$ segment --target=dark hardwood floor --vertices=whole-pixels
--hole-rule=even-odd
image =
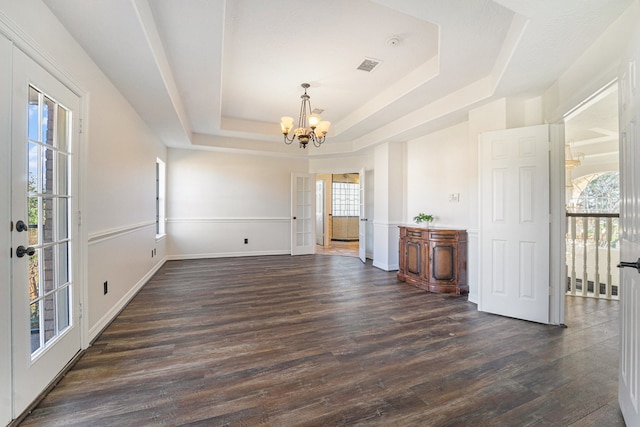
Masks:
[[[92,345],[74,367],[24,421],[22,426],[135,426],[158,425],[229,426],[327,426],[350,425],[431,426],[624,426],[617,402],[618,303],[574,298],[567,301],[567,328],[547,326],[479,312],[465,297],[431,294],[396,280],[396,272],[384,272],[351,256],[277,256],[168,262]]]

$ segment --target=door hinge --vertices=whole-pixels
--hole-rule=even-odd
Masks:
[[[79,120],[79,133],[82,134],[83,132],[83,120],[81,117]]]
[[[77,225],[80,226],[82,225],[81,211],[78,211],[77,214]]]

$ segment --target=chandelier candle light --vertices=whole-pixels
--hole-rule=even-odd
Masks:
[[[298,126],[293,132],[293,136],[289,139],[289,134],[293,126],[294,118],[286,116],[281,118],[281,126],[285,144],[291,144],[297,137],[301,148],[305,149],[310,140],[314,146],[319,147],[325,140],[330,125],[330,121],[321,121],[320,115],[312,114],[310,102],[310,97],[307,93],[307,89],[311,86],[307,83],[303,83],[300,87],[304,88],[304,94],[300,96],[302,100],[301,105]]]

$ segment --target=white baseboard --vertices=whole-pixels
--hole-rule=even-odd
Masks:
[[[91,342],[110,324],[132,299],[164,264],[169,258],[165,257],[152,267],[152,269],[148,272],[123,296],[94,326],[89,329],[89,342]]]
[[[240,252],[211,253],[209,253],[172,255],[168,256],[168,260],[181,260],[196,259],[219,258],[242,257],[256,256],[273,255],[291,255],[289,250],[284,251],[282,250],[274,250],[272,251],[262,251]]]

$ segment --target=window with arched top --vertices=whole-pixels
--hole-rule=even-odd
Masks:
[[[573,181],[573,194],[570,203],[570,210],[576,212],[601,213],[619,213],[620,194],[619,187],[619,172],[615,171],[610,171],[584,176]]]

